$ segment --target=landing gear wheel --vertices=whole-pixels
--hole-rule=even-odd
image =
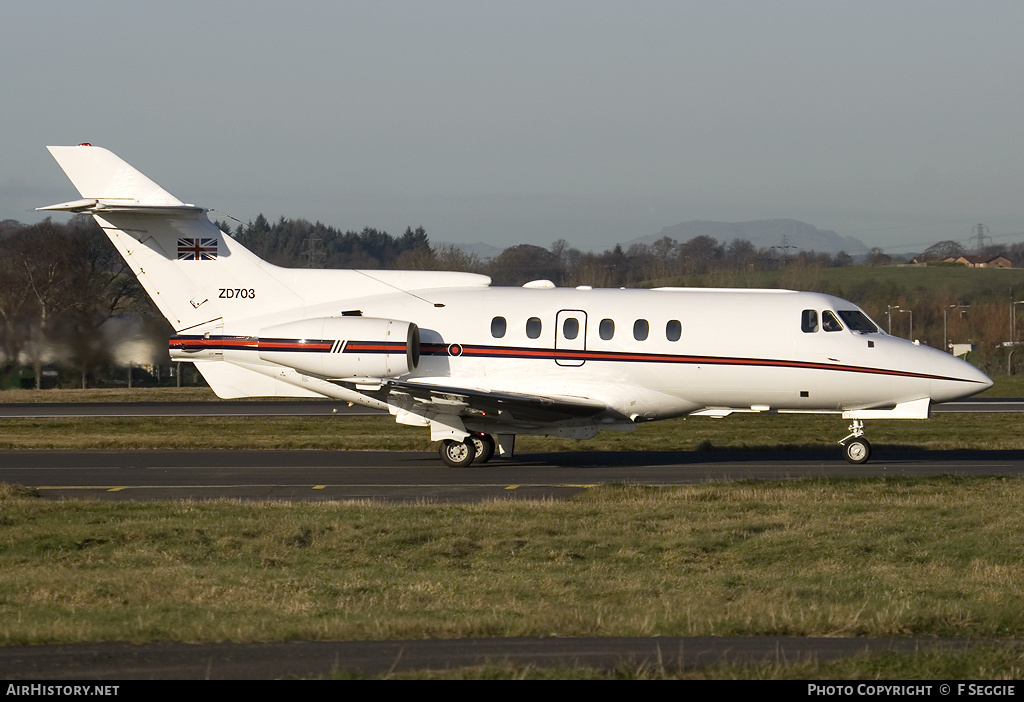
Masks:
[[[853,464],[862,464],[868,461],[871,455],[871,445],[864,437],[864,422],[860,419],[854,419],[850,427],[850,434],[839,442],[844,448],[846,460]]]
[[[477,454],[472,438],[468,438],[461,442],[449,439],[443,440],[440,445],[439,450],[439,454],[444,463],[450,467],[459,468],[469,466],[473,461]]]
[[[869,460],[871,453],[871,448],[870,444],[866,439],[858,437],[850,440],[844,444],[845,456],[847,461],[853,464],[863,464]]]
[[[495,450],[495,440],[488,434],[476,434],[471,437],[475,449],[476,455],[475,461],[478,463],[486,463],[492,458]]]

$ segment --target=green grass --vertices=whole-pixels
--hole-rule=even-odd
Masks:
[[[1016,375],[996,375],[991,377],[994,383],[992,387],[975,397],[992,399],[997,398],[1024,398],[1024,374],[1018,374]]]
[[[0,449],[7,450],[263,449],[364,450],[433,450],[426,429],[398,425],[391,416],[280,417],[174,417],[18,418],[1,420]],[[770,415],[738,414],[721,419],[705,417],[682,418],[640,425],[635,432],[606,431],[587,441],[523,435],[517,438],[516,451],[623,451],[762,450],[781,451],[808,448],[833,448],[847,433],[849,421],[833,415]],[[1023,414],[1017,413],[967,414],[936,414],[929,420],[880,420],[866,422],[867,436],[877,450],[900,450],[909,448],[1003,450],[1024,450]]]
[[[179,388],[64,389],[30,390],[17,389],[0,391],[0,403],[74,403],[97,402],[170,402],[174,401],[189,402],[220,401],[209,387],[186,387]]]
[[[1021,637],[1024,633],[1024,563],[1019,556],[1024,539],[1024,480],[949,478],[757,482],[665,488],[609,485],[568,501],[389,506],[366,503],[261,503],[232,501],[135,503],[43,500],[12,491],[0,498],[0,645],[115,640],[243,641],[336,640],[528,636],[681,636],[712,635]]]

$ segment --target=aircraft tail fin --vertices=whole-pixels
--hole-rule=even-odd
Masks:
[[[395,292],[460,287],[488,287],[489,277],[463,272],[326,270],[280,268],[264,261],[215,226],[206,215],[207,209],[182,202],[109,150],[84,144],[77,146],[52,146],[47,148],[80,192],[81,199],[37,209],[91,214],[133,270],[138,279],[177,333],[217,333],[217,327],[225,323],[252,319],[322,303]],[[258,323],[246,333],[259,329]]]
[[[84,144],[77,146],[52,146],[47,148],[81,194],[82,199],[38,209],[91,213],[129,265],[152,299],[177,332],[213,331],[228,318],[241,319],[301,305],[303,300],[274,274],[274,269],[218,228],[207,218],[205,209],[181,201],[107,149]]]
[[[181,206],[183,203],[133,167],[108,150],[86,144],[76,146],[51,146],[47,147],[83,198],[99,200],[113,204],[147,206]]]

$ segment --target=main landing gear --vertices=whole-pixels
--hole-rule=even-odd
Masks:
[[[871,455],[871,445],[863,436],[864,432],[863,428],[864,424],[862,420],[855,419],[850,426],[850,434],[839,442],[844,448],[846,460],[853,464],[862,464],[868,461]]]
[[[495,441],[489,434],[479,433],[473,433],[462,442],[448,439],[442,441],[439,448],[439,454],[443,462],[450,467],[458,468],[467,467],[473,462],[484,463],[492,459],[495,449]]]

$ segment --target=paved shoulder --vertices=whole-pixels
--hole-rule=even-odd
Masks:
[[[334,671],[354,671],[371,675],[399,671],[477,666],[488,662],[538,666],[576,664],[609,669],[625,662],[663,667],[668,670],[696,667],[721,662],[773,663],[782,660],[831,659],[870,652],[919,651],[926,647],[962,649],[972,645],[968,639],[852,639],[781,637],[667,637],[663,638],[538,638],[329,642],[298,642],[239,644],[222,643],[200,644],[165,643],[143,644],[117,643],[0,647],[0,677],[15,679],[143,680],[148,679],[275,679],[289,677],[322,677]]]

